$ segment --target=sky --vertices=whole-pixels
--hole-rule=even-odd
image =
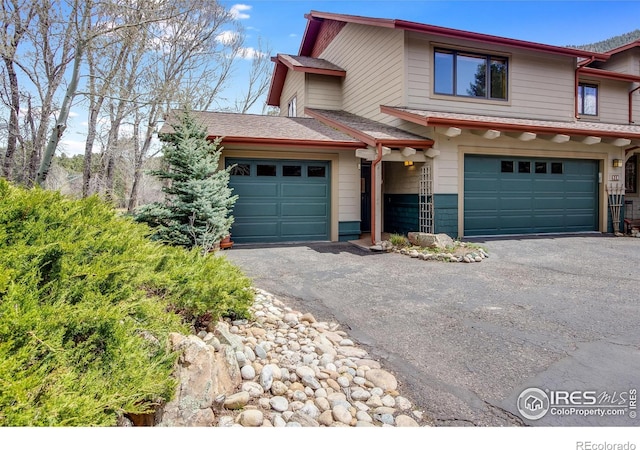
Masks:
[[[406,0],[358,0],[352,1],[264,0],[228,1],[221,0],[221,4],[232,10],[246,31],[245,47],[257,48],[259,40],[268,45],[273,56],[278,53],[297,54],[307,22],[303,16],[313,10],[317,11],[348,14],[390,19],[400,19],[440,26],[559,46],[589,44],[640,28],[640,1],[518,1]],[[68,154],[82,153],[84,145],[83,125],[86,121],[86,112],[73,110],[68,132],[63,138],[63,151]],[[230,87],[225,94],[226,98],[235,99],[246,85],[246,75],[250,68],[250,61],[243,61],[236,70]],[[251,109],[250,113],[261,114],[264,103],[264,98]]]

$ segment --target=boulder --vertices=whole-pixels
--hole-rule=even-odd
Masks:
[[[408,238],[411,244],[415,246],[430,248],[434,248],[443,249],[450,246],[453,246],[454,242],[452,238],[447,235],[443,233],[436,234],[417,232],[408,232]]]
[[[178,382],[173,400],[169,402],[157,412],[156,419],[157,426],[211,426],[215,418],[212,407],[216,398],[221,394],[229,394],[234,392],[241,381],[239,369],[233,349],[226,345],[219,352],[196,336],[184,336],[177,333],[171,333],[170,338],[172,350],[180,353],[174,372]]]

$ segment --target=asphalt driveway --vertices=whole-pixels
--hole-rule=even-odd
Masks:
[[[294,246],[236,247],[224,253],[246,271],[256,286],[272,292],[298,310],[341,323],[351,336],[399,376],[403,391],[440,425],[537,425],[640,426],[629,398],[640,386],[640,239],[584,235],[484,241],[491,258],[474,264],[423,261],[392,253],[380,254],[363,251],[347,243],[323,243]],[[551,398],[547,414],[537,420],[522,419],[517,408],[518,397],[526,388],[537,388]],[[573,395],[572,400],[563,400],[565,391]]]

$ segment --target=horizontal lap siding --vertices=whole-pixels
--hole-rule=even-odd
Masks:
[[[342,107],[342,78],[334,77],[323,75],[308,74],[307,79],[306,106],[314,108],[333,110],[340,110]]]
[[[516,51],[505,47],[484,47],[480,44],[469,49],[469,43],[450,39],[409,34],[407,41],[407,103],[410,107],[443,111],[487,115],[500,115],[508,117],[523,117],[548,120],[570,120],[573,116],[574,81],[573,58],[554,56],[542,56],[529,52]],[[432,65],[433,53],[432,46],[442,45],[490,54],[509,54],[509,102],[498,102],[476,101],[461,97],[442,98],[442,96],[434,97],[432,93]]]
[[[288,116],[288,104],[292,97],[296,96],[297,117],[303,117],[304,115],[303,107],[305,100],[305,74],[301,72],[296,72],[289,70],[287,74],[280,100],[280,116]]]
[[[360,221],[360,176],[358,166],[360,160],[356,158],[353,151],[344,151],[339,154],[339,221]]]
[[[403,85],[404,53],[403,48],[404,40],[402,31],[386,29],[355,24],[347,24],[322,54],[321,57],[348,71],[343,83],[342,109],[349,112],[375,120],[386,122],[393,120],[380,112],[380,104],[398,105],[402,103]]]

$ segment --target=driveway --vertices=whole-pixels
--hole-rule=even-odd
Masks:
[[[584,235],[495,240],[483,242],[491,258],[472,264],[423,261],[392,253],[370,253],[347,243],[323,243],[294,246],[236,247],[224,253],[254,279],[254,285],[274,293],[295,309],[341,323],[349,335],[398,375],[403,391],[440,425],[532,425],[639,426],[640,421],[629,408],[630,389],[640,389],[640,239]],[[536,387],[552,398],[559,392],[559,400],[550,404],[548,413],[538,420],[522,419],[516,406],[522,390]],[[590,406],[592,395],[597,395],[603,416]],[[562,401],[563,391],[574,395],[573,400]],[[611,416],[613,411],[623,410],[623,416]],[[567,403],[566,408],[550,408]]]

